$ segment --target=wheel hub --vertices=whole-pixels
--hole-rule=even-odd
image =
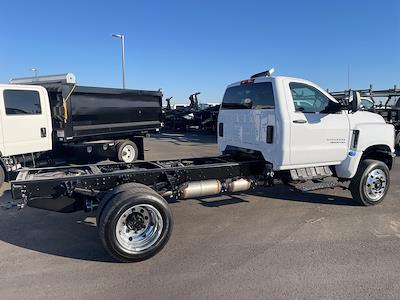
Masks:
[[[155,244],[160,236],[163,228],[163,220],[161,214],[154,206],[147,204],[138,204],[127,209],[122,213],[117,222],[115,228],[116,238],[121,247],[128,253],[136,253],[144,250]]]
[[[380,169],[374,169],[369,173],[366,181],[365,188],[367,194],[371,200],[376,201],[380,200],[384,195],[384,193],[386,186],[386,179],[387,181],[386,175],[384,171]]]
[[[142,229],[146,228],[145,222],[145,218],[142,214],[137,212],[134,212],[128,216],[126,223],[127,228],[136,232]]]
[[[135,154],[135,150],[133,146],[131,145],[126,145],[122,150],[122,160],[125,162],[132,162],[134,160]]]

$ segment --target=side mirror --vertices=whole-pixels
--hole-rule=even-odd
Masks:
[[[351,110],[353,113],[359,110],[361,106],[361,100],[360,93],[356,91],[353,91],[352,94],[352,100],[350,104]]]

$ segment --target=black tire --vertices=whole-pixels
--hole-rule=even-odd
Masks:
[[[400,132],[398,132],[395,138],[395,148],[396,150],[400,150]]]
[[[116,144],[116,149],[117,157],[118,161],[123,162],[130,163],[137,160],[138,156],[138,148],[137,146],[133,141],[129,140],[124,140]],[[131,152],[131,155],[126,155],[128,149],[129,149],[129,151],[133,151],[133,153]]]
[[[0,165],[0,188],[1,188],[5,181],[5,172],[1,164]]]
[[[100,219],[102,213],[105,206],[111,198],[115,197],[118,194],[125,191],[138,188],[138,185],[139,187],[148,189],[148,192],[151,192],[157,195],[159,194],[150,188],[144,185],[136,183],[127,183],[118,186],[109,191],[104,193],[104,194],[101,198],[99,205],[96,210],[96,221],[97,227],[99,227]]]
[[[102,201],[108,200],[99,212],[98,233],[104,247],[113,258],[121,262],[138,262],[149,258],[155,255],[165,246],[169,239],[172,231],[173,225],[172,215],[167,202],[157,193],[148,187],[141,184],[132,183],[122,185],[113,191],[106,193]],[[132,229],[128,230],[128,218],[133,215],[139,215],[140,220],[144,221],[143,214],[147,213],[141,209],[138,212],[138,208],[146,207],[153,211],[148,214],[150,220],[148,222],[149,226],[142,227],[144,232],[149,228],[153,228],[149,235],[143,237],[154,236],[149,241],[148,245],[143,246],[143,249],[136,250],[128,249],[122,240],[124,236],[138,232],[136,236],[140,236],[141,229]],[[122,230],[122,234],[118,235],[118,227],[124,216],[127,216],[122,223],[127,231]],[[135,247],[141,245],[132,243],[130,237],[128,242],[125,238],[125,244],[128,243]],[[152,223],[152,216],[158,216],[155,221],[159,226]],[[130,223],[136,225],[137,219]],[[131,211],[134,207],[137,211]]]
[[[358,169],[356,174],[351,181],[349,188],[354,199],[364,206],[369,206],[378,204],[383,201],[386,196],[389,189],[390,183],[390,174],[388,166],[384,163],[380,161],[367,159],[361,162]],[[368,180],[374,182],[374,183],[368,182]],[[377,182],[375,185],[375,180]],[[385,175],[384,177],[382,173]]]

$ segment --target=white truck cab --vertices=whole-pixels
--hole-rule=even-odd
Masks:
[[[234,83],[227,87],[220,110],[218,122],[219,123],[218,144],[221,153],[226,153],[240,151],[261,153],[264,160],[272,164],[274,171],[289,171],[293,180],[302,179],[311,179],[333,175],[342,179],[350,179],[354,177],[359,169],[361,161],[373,159],[384,163],[389,170],[392,166],[394,154],[394,127],[386,123],[380,115],[360,110],[343,108],[341,104],[328,93],[317,85],[304,79],[276,76],[265,76],[269,72],[265,72],[254,75],[249,79]],[[359,108],[359,97],[352,102]]]

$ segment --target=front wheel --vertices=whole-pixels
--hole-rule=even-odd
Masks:
[[[144,260],[151,257],[160,251],[167,243],[171,234],[173,224],[171,212],[166,201],[154,191],[146,186],[139,184],[130,184],[122,185],[114,194],[106,196],[104,200],[108,200],[99,213],[99,222],[98,227],[99,235],[104,247],[112,257],[121,262],[135,262]]]
[[[1,188],[5,181],[5,172],[2,166],[0,164],[0,188]]]
[[[400,150],[400,132],[398,132],[395,138],[395,146],[396,150]]]
[[[389,189],[390,183],[390,176],[389,169],[386,164],[380,161],[372,160],[368,159],[361,162],[356,174],[351,181],[350,186],[350,190],[353,198],[365,206],[375,205],[383,201],[386,196]]]

